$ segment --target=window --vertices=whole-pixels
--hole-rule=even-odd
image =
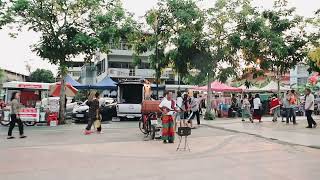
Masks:
[[[81,72],[77,71],[75,71],[71,73],[72,75],[72,76],[76,77],[80,77],[81,76]]]
[[[96,66],[97,70],[97,74],[100,75],[105,72],[105,59],[103,59],[103,60],[98,62]]]
[[[109,68],[117,68],[128,69],[132,68],[133,70],[134,66],[131,62],[109,62]]]
[[[137,67],[140,69],[150,69],[150,64],[148,63],[143,63],[143,62]]]

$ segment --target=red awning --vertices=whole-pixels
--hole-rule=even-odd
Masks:
[[[211,83],[211,91],[220,92],[242,92],[242,89],[241,88],[237,88],[230,86],[227,85],[217,81]],[[207,86],[204,86],[200,87],[196,87],[195,90],[198,90],[207,91]]]

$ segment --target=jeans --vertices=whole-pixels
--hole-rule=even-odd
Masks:
[[[16,123],[18,123],[19,131],[20,135],[22,136],[24,133],[23,124],[20,118],[19,117],[18,119],[16,114],[11,114],[11,119],[9,128],[8,132],[8,136],[12,136],[12,132],[14,128]]]
[[[87,124],[86,130],[89,130],[87,131],[91,130],[91,128],[93,124],[96,119],[97,118],[90,117],[88,120],[88,126]]]
[[[280,107],[278,107],[274,109],[273,112],[273,120],[276,121],[277,121],[277,118],[280,117]]]
[[[296,124],[296,115],[295,108],[292,107],[290,108],[285,109],[287,110],[287,111],[286,115],[287,113],[286,123],[289,123],[289,117],[292,117],[293,124]]]
[[[308,123],[308,127],[312,127],[312,125],[316,125],[317,124],[312,117],[312,112],[314,111],[310,110],[306,110],[306,115]]]

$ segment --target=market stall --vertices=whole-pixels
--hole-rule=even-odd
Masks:
[[[9,82],[3,83],[3,87],[5,90],[5,102],[8,103],[13,92],[19,92],[21,95],[20,101],[24,108],[22,108],[20,113],[20,117],[22,121],[28,122],[27,125],[33,125],[37,122],[45,121],[45,114],[41,108],[41,99],[48,97],[48,92],[50,85],[49,83],[24,82],[12,81],[13,82]],[[8,121],[9,123],[9,116],[10,112],[6,111],[4,114],[4,119]]]

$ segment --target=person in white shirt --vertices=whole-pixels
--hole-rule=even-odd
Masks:
[[[177,109],[180,111],[177,113],[176,120],[178,120],[180,123],[180,127],[184,127],[186,123],[185,122],[184,112],[186,111],[183,101],[182,94],[179,90],[179,92],[177,92],[177,103],[176,101]]]
[[[305,97],[305,110],[308,123],[308,126],[305,128],[312,128],[312,127],[316,128],[317,126],[317,124],[312,117],[312,113],[314,110],[314,95],[312,94],[310,89],[308,87],[305,91],[306,96]]]
[[[254,99],[253,102],[254,110],[253,115],[253,119],[256,119],[260,121],[258,122],[262,122],[261,119],[262,115],[261,108],[262,104],[260,99],[260,95],[258,94],[256,94]],[[252,120],[251,122],[253,122]]]
[[[164,143],[170,142],[168,143],[174,143],[174,138],[175,134],[174,130],[174,122],[173,115],[176,110],[177,112],[176,105],[176,104],[172,98],[172,92],[168,92],[161,102],[159,106],[160,109],[162,113],[162,138]]]
[[[245,121],[245,118],[246,116],[249,117],[250,122],[252,122],[252,116],[250,111],[251,105],[248,99],[248,97],[245,93],[242,103],[242,121]]]
[[[192,98],[191,99],[191,105],[190,103],[191,109],[191,113],[188,119],[190,121],[190,125],[192,129],[193,128],[193,124],[192,121],[196,116],[197,120],[197,124],[198,126],[200,125],[200,121],[199,106],[199,101],[197,97],[197,95],[198,94],[194,93]]]

